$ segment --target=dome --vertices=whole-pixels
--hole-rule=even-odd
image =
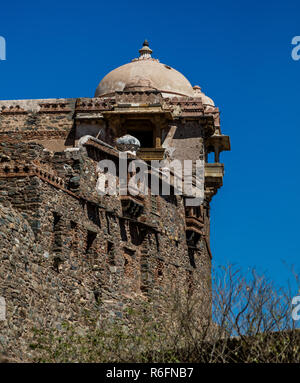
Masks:
[[[143,91],[153,89],[161,91],[164,97],[181,96],[185,96],[194,97],[194,89],[190,83],[181,73],[167,65],[161,63],[157,60],[151,57],[152,50],[150,49],[147,41],[145,41],[142,48],[140,51],[140,57],[127,64],[126,64],[115,69],[106,75],[99,84],[95,93],[95,97],[109,96],[116,91],[131,90],[141,90]]]

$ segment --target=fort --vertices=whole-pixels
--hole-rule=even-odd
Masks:
[[[6,319],[0,321],[0,349],[20,360],[26,360],[27,340],[33,327],[60,328],[65,320],[79,325],[84,311],[88,310],[98,313],[100,317],[121,318],[127,305],[149,299],[172,288],[183,289],[195,288],[201,303],[209,316],[211,304],[210,201],[223,183],[224,167],[220,160],[220,152],[230,150],[230,138],[220,132],[220,111],[198,85],[193,87],[181,73],[153,58],[149,44],[145,40],[139,57],[111,72],[103,78],[92,98],[23,100],[0,101],[0,294],[6,306]],[[185,202],[189,195],[174,193],[174,172],[169,180],[171,194],[152,195],[150,187],[147,194],[100,195],[96,188],[99,175],[98,162],[107,159],[114,161],[118,172],[120,152],[127,152],[128,163],[140,158],[148,164],[147,173],[149,178],[153,172],[151,160],[204,160],[204,177],[202,181],[204,200],[200,205],[190,206]],[[136,151],[129,150],[132,143],[128,138],[135,137]],[[208,162],[210,152],[214,154],[213,162]],[[159,182],[164,182],[162,175],[158,175]]]

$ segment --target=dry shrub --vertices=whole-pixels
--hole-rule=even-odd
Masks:
[[[33,338],[30,344],[30,351],[35,362],[203,362],[210,363],[247,362],[299,362],[300,340],[300,331],[296,329],[291,314],[292,295],[289,288],[277,288],[271,281],[252,270],[250,275],[244,275],[238,267],[228,266],[217,269],[213,274],[212,313],[198,298],[195,292],[189,290],[180,294],[175,289],[166,296],[156,297],[140,304],[138,308],[127,307],[122,319],[110,318],[100,319],[86,312],[85,325],[79,328],[70,323],[65,323],[62,330],[54,329],[50,331],[35,329]],[[164,311],[160,311],[160,306],[156,303],[160,301],[164,302]]]

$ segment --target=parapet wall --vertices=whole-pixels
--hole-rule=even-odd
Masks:
[[[33,140],[42,144],[47,145],[49,149],[56,151],[63,150],[64,147],[68,146],[68,139],[72,141],[71,137],[73,133],[74,122],[73,118],[75,109],[76,99],[43,99],[41,100],[22,100],[0,101],[0,140],[9,142],[24,141],[28,141]],[[49,140],[53,141],[51,144]]]

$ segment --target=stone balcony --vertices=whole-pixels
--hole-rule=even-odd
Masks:
[[[137,153],[137,156],[143,160],[145,161],[158,160],[162,160],[164,157],[165,148],[140,148]]]
[[[205,166],[205,184],[211,186],[221,187],[223,183],[224,169],[224,165],[220,163],[206,163]]]
[[[196,217],[186,217],[186,231],[190,231],[195,232],[199,234],[203,234],[202,231],[204,225],[201,219],[200,219]]]
[[[185,209],[185,215],[186,231],[189,232],[193,232],[201,235],[203,234],[202,230],[204,226],[203,206],[199,206],[191,207],[186,206]]]
[[[120,198],[121,200],[123,216],[136,217],[137,217],[144,212],[144,206],[142,201],[132,196],[121,196]]]
[[[131,186],[128,186],[126,192],[121,194],[120,197],[122,207],[122,211],[124,216],[135,217],[137,217],[144,212],[145,197],[144,196],[140,194],[134,193],[134,191],[138,192],[138,190]]]

